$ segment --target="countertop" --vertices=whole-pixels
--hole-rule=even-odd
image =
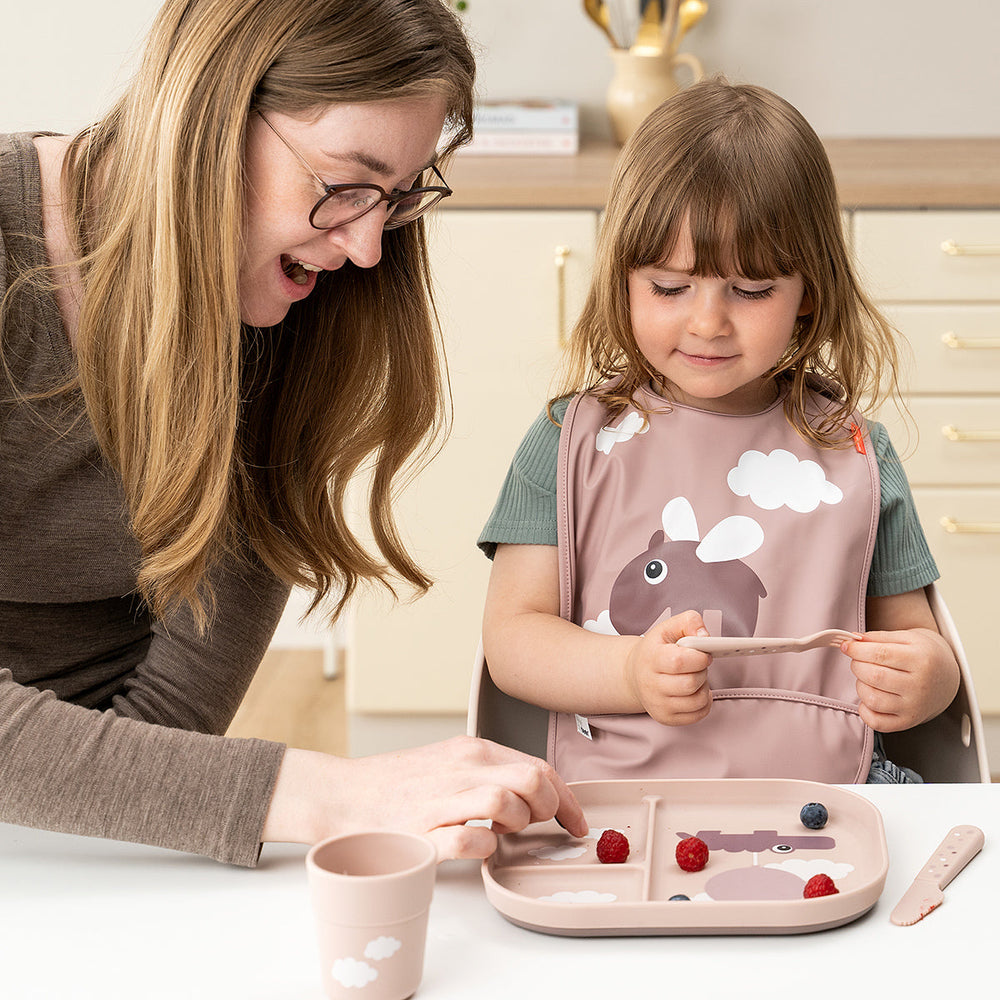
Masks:
[[[856,992],[871,998],[949,996],[967,987],[980,995],[996,975],[996,894],[1000,879],[1000,785],[851,786],[881,811],[890,864],[882,896],[867,914],[837,929],[798,935],[573,938],[538,933],[509,924],[488,902],[476,862],[448,862],[440,866],[430,917],[424,977],[415,1000],[491,1000],[661,996],[720,998],[839,998]],[[265,844],[258,870],[240,869],[193,856],[133,845],[0,825],[0,949],[4,997],[21,1000],[323,1000],[304,866],[305,847]],[[987,836],[982,853],[945,889],[945,903],[914,927],[892,925],[888,914],[948,830],[958,824],[977,824]]]
[[[841,202],[845,208],[1000,208],[1000,137],[996,138],[886,139],[824,139],[834,170]],[[609,143],[585,142],[576,156],[487,156],[459,153],[448,166],[447,178],[456,193],[442,205],[449,209],[487,208],[492,209],[601,209],[606,201],[608,186],[619,148]]]

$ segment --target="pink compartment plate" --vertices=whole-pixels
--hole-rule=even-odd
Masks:
[[[482,874],[488,900],[507,920],[529,929],[568,936],[687,934],[783,934],[823,930],[850,922],[868,911],[880,897],[888,868],[888,854],[881,814],[864,797],[839,786],[787,779],[658,780],[586,781],[571,784],[591,824],[590,837],[576,840],[553,821],[532,825],[520,833],[501,836],[498,851],[483,863]],[[702,872],[684,872],[675,861],[675,844],[688,836],[699,836],[709,846],[709,860]],[[622,864],[601,864],[596,855],[597,839],[608,828],[623,832],[630,842],[630,857]],[[821,830],[808,829],[800,822],[800,808],[811,801],[825,804],[830,818]],[[839,893],[805,900],[802,893],[808,878],[821,873],[831,876]]]

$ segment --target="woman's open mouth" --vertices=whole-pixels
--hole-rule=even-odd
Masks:
[[[321,267],[301,261],[287,254],[281,254],[281,266],[284,273],[290,280],[299,285],[307,285],[311,279],[310,273],[317,273],[323,271]]]

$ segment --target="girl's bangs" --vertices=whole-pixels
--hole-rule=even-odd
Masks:
[[[753,184],[727,191],[717,177],[708,181],[696,179],[686,188],[654,197],[642,221],[626,239],[625,256],[629,268],[666,265],[678,246],[685,228],[689,227],[694,254],[693,273],[699,276],[725,277],[737,275],[753,281],[791,275],[795,270],[794,262],[804,259],[802,237],[794,220],[785,213],[773,210],[773,204],[762,208],[759,188],[753,193]]]

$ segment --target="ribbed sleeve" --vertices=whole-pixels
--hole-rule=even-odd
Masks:
[[[876,422],[869,422],[869,428],[880,472],[881,496],[880,517],[868,586],[868,595],[873,597],[890,596],[916,590],[936,580],[939,574],[918,518],[907,478],[902,463],[891,442],[884,426]]]
[[[480,549],[492,560],[497,544],[504,543],[557,545],[556,492],[557,459],[560,428],[549,419],[544,409],[531,426],[517,449],[493,510],[478,540]],[[553,406],[553,417],[561,421],[569,402],[561,400]]]

